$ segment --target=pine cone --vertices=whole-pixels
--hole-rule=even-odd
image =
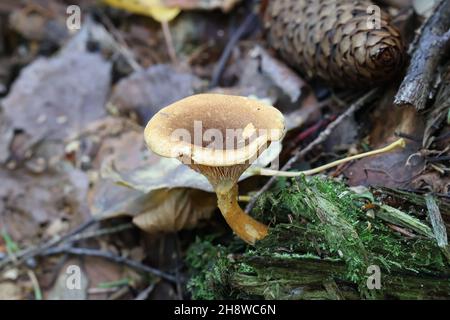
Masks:
[[[390,22],[390,18],[385,12],[381,12],[381,29],[370,29],[368,23],[370,17],[366,10],[374,3],[364,0],[270,0],[265,11],[264,20],[270,46],[277,50],[283,59],[308,79],[318,79],[334,87],[365,87],[378,85],[392,78],[400,69],[404,61],[405,51],[399,31]]]

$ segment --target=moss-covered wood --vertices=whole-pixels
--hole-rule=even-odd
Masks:
[[[187,259],[193,274],[188,286],[194,298],[255,298],[278,299],[382,299],[386,298],[401,299],[441,299],[450,298],[450,267],[447,258],[448,246],[438,246],[433,228],[427,219],[426,200],[417,200],[421,195],[411,194],[396,202],[393,190],[388,198],[381,190],[356,192],[338,182],[317,178],[310,179],[280,180],[277,189],[262,196],[253,213],[255,217],[272,225],[269,236],[254,247],[243,246],[238,240],[231,241],[227,246],[219,245],[210,239],[198,240],[189,250]],[[368,266],[379,266],[381,273],[381,289],[369,289],[366,283],[372,274]],[[443,199],[436,199],[440,205],[444,202],[444,212],[448,203]]]

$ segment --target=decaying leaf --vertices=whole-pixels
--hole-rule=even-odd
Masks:
[[[172,66],[168,65],[154,65],[145,70],[137,71],[120,81],[113,90],[109,103],[109,108],[120,113],[135,112],[141,116],[142,123],[146,123],[154,114],[162,108],[176,101],[186,97],[192,95],[203,87],[203,82],[199,78],[188,72],[178,70]]]
[[[186,166],[176,159],[168,158],[164,158],[153,155],[158,160],[151,166],[146,165],[130,171],[123,172],[119,172],[112,161],[104,163],[101,170],[102,177],[110,179],[121,185],[141,191],[145,193],[154,190],[166,188],[177,188],[184,187],[197,189],[209,192],[213,192],[212,186],[205,177]],[[254,174],[253,167],[265,167],[278,157],[281,147],[281,143],[272,143],[261,155],[245,173],[241,176],[240,181],[248,178]]]
[[[109,89],[110,79],[111,63],[103,59],[99,54],[87,52],[85,47],[81,50],[67,50],[68,47],[77,48],[69,43],[67,48],[54,57],[48,58],[39,58],[22,70],[20,75],[13,85],[9,94],[1,103],[5,117],[8,121],[9,130],[21,130],[27,138],[20,152],[24,153],[36,143],[49,138],[54,141],[60,141],[82,128],[85,124],[105,116],[104,106]],[[77,35],[71,42],[78,42]],[[2,144],[9,143],[5,140]]]
[[[4,282],[0,282],[0,300],[18,300],[23,299],[23,295],[22,290],[16,283],[8,281]]]
[[[88,217],[88,209],[85,202],[89,182],[86,175],[82,172],[75,169],[67,168],[58,172],[47,173],[42,175],[30,175],[23,171],[0,170],[0,208],[3,207],[2,214],[2,224],[6,229],[13,239],[19,239],[26,242],[43,233],[46,226],[56,219],[65,219],[72,227],[78,225]]]
[[[285,116],[287,130],[297,128],[308,122],[317,120],[320,114],[320,109],[316,97],[305,82],[282,62],[274,57],[261,46],[255,46],[247,52],[242,60],[237,62],[236,71],[238,73],[239,81],[236,86],[225,88],[216,88],[211,91],[214,93],[218,93],[254,97],[258,99],[265,100],[269,104],[281,109]]]
[[[80,269],[80,276],[79,283],[75,283],[74,284],[73,279],[74,270],[68,268],[76,266],[78,267],[79,263],[72,260],[65,264],[61,268],[58,276],[54,285],[49,292],[47,298],[49,300],[86,300],[87,296],[88,279],[82,269]],[[74,287],[69,287],[68,283],[74,285]],[[75,286],[76,284],[80,284],[80,287]]]
[[[142,229],[150,233],[163,232],[172,232],[195,227],[199,221],[210,217],[216,207],[216,197],[212,194],[198,190],[185,188],[165,189],[159,189],[146,193],[117,185],[108,181],[102,180],[96,192],[91,208],[93,216],[99,219],[105,219],[122,216],[129,216],[133,217],[133,222]]]
[[[87,131],[83,140],[85,145],[96,136],[100,140],[97,153],[93,160],[94,167],[99,167],[101,163],[113,163],[120,172],[132,172],[139,168],[144,168],[158,174],[161,180],[168,179],[165,186],[161,184],[145,190],[117,185],[111,177],[105,175],[95,184],[92,196],[91,206],[91,213],[98,219],[104,219],[121,216],[132,216],[134,223],[147,232],[170,232],[193,227],[201,220],[209,218],[216,206],[216,199],[214,195],[198,190],[186,188],[176,188],[176,182],[169,179],[176,176],[163,177],[165,173],[170,172],[171,167],[161,172],[161,166],[167,165],[166,161],[148,151],[143,138],[143,130],[120,118],[107,118],[96,123]],[[197,173],[193,172],[188,175],[184,174],[186,179],[196,178]],[[155,182],[150,178],[150,183]],[[177,168],[182,166],[176,164]],[[204,184],[208,184],[207,180]]]
[[[271,56],[266,50],[259,46],[257,46],[248,53],[252,58],[258,60],[259,64],[258,70],[263,73],[263,75],[269,79],[289,97],[291,103],[297,102],[301,97],[308,85],[294,72],[282,62]],[[240,79],[243,81],[244,77]]]
[[[201,220],[210,218],[217,205],[217,201],[215,196],[199,190],[183,188],[175,189],[162,189],[154,191],[146,195],[150,206],[149,208],[133,218],[133,222],[142,229],[150,233],[161,232],[174,232],[195,227],[198,223]]]
[[[66,26],[66,21],[65,17],[66,5],[55,2],[44,1],[47,3],[41,3],[43,6],[41,10],[32,10],[28,7],[13,11],[9,18],[9,24],[12,29],[21,34],[25,38],[36,41],[44,41],[53,45],[60,44],[68,37],[69,31]],[[44,7],[46,11],[44,15],[43,13]]]
[[[441,176],[438,172],[431,172],[419,176],[414,179],[411,183],[413,189],[430,191],[441,194],[448,194],[450,190],[450,178]]]

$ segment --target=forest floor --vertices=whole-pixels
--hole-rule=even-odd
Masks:
[[[203,299],[220,298],[329,299],[450,298],[450,254],[447,236],[450,226],[450,64],[447,44],[433,49],[433,58],[419,60],[416,53],[427,43],[427,30],[440,26],[448,33],[449,26],[440,24],[449,5],[441,1],[441,13],[411,5],[411,1],[377,1],[383,8],[391,13],[410,48],[408,61],[425,70],[426,95],[398,95],[412,82],[408,68],[384,87],[367,90],[334,90],[324,85],[308,83],[266,46],[265,33],[252,1],[175,1],[180,11],[165,28],[151,16],[133,13],[93,1],[38,0],[26,1],[2,0],[0,8],[0,299]],[[350,162],[311,177],[269,179],[246,174],[240,183],[241,204],[250,214],[271,227],[269,237],[251,247],[234,236],[217,209],[211,186],[203,177],[174,160],[162,158],[148,151],[143,138],[143,127],[162,107],[201,91],[247,96],[266,101],[284,113],[288,131],[281,147],[262,159],[267,164],[277,157],[283,169],[307,170],[348,156],[386,146],[399,138],[405,138],[406,148],[391,153]],[[79,270],[82,274],[78,290],[72,290],[67,280]],[[68,29],[68,19],[80,9],[80,28]],[[381,271],[381,289],[372,290],[370,275]],[[396,97],[409,105],[395,103]]]

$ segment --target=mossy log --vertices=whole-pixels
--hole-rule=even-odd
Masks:
[[[341,183],[315,177],[311,179],[280,180],[276,189],[263,195],[253,213],[258,219],[271,225],[269,236],[252,247],[246,247],[234,239],[226,246],[216,245],[210,240],[199,240],[188,250],[188,262],[193,274],[188,286],[194,298],[250,298],[285,299],[450,299],[450,272],[446,226],[437,226],[429,221],[431,215],[427,215],[427,202],[423,195],[391,191],[388,196],[381,190],[352,190]],[[434,199],[433,215],[439,214],[439,208],[446,212],[448,205],[446,199]],[[379,282],[379,287],[369,285],[375,280]],[[374,270],[380,273],[373,279]]]

